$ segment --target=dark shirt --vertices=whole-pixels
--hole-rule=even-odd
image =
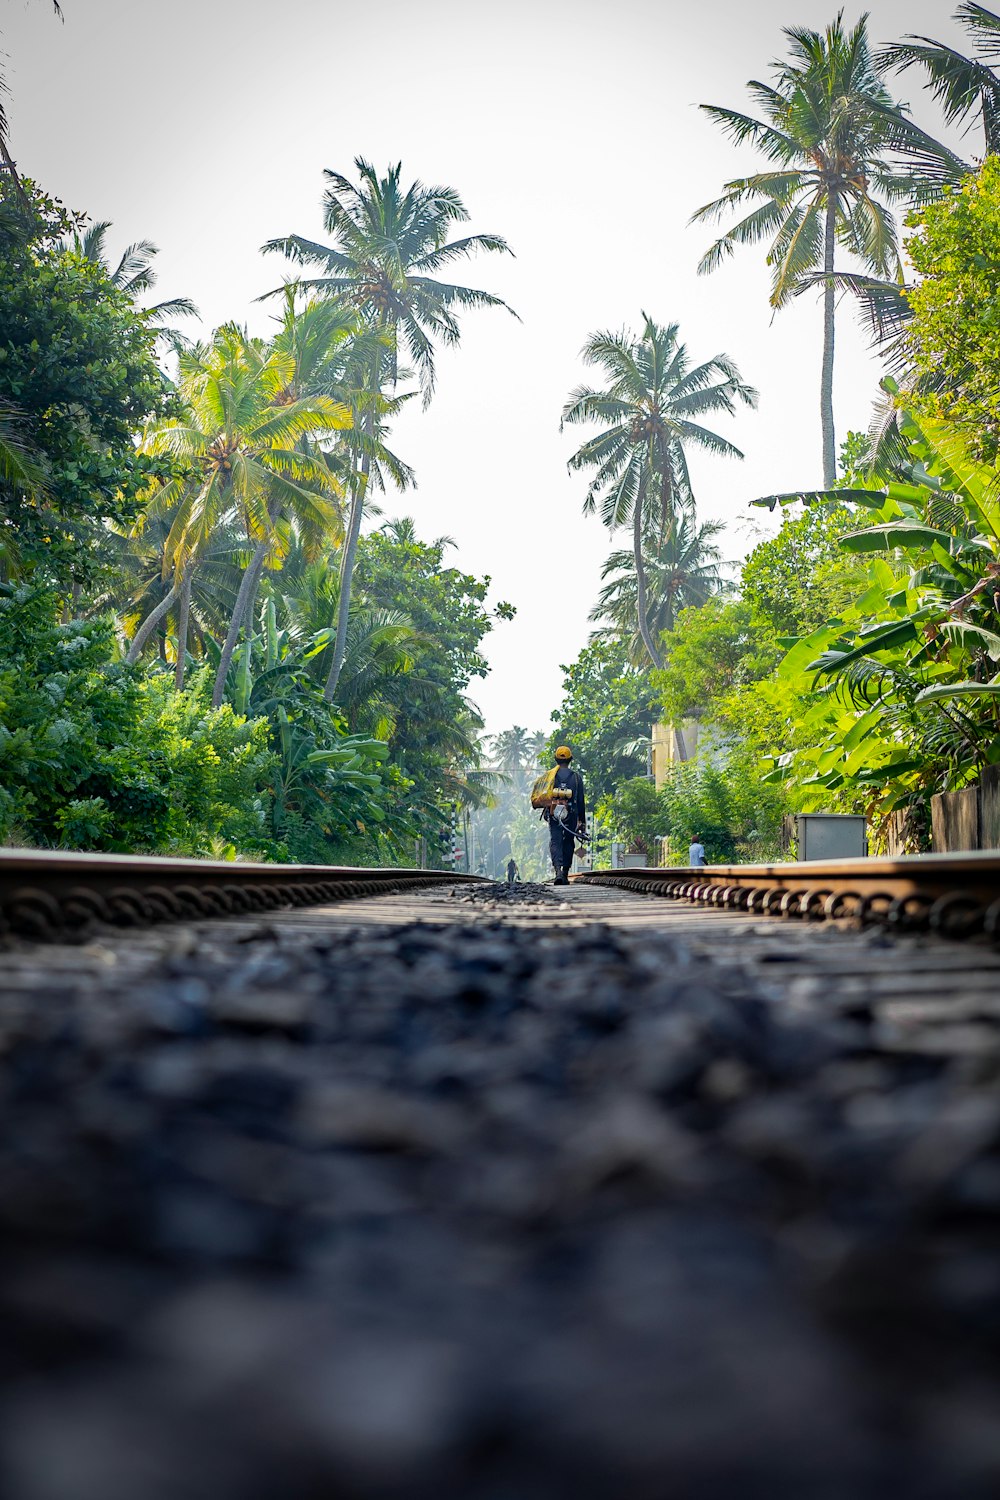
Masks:
[[[583,779],[580,773],[568,766],[557,767],[553,785],[557,788],[572,788],[573,795],[568,805],[567,826],[573,829],[581,828],[586,821],[585,793]]]

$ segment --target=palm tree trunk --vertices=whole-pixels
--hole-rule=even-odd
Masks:
[[[175,677],[175,688],[179,691],[183,689],[185,676],[188,628],[189,622],[193,568],[185,573],[180,595],[177,629]]]
[[[270,500],[267,511],[268,523],[266,534],[262,537],[242,578],[226,638],[223,647],[213,691],[212,708],[218,708],[223,701],[228,673],[243,624],[253,605],[267,553],[272,543],[274,527],[281,509],[280,502],[277,498]]]
[[[833,402],[834,347],[835,339],[835,285],[833,281],[837,198],[831,193],[826,206],[824,258],[824,271],[826,278],[824,290],[824,335],[821,386],[821,411],[823,466],[823,482],[826,489],[832,488],[836,481],[836,451]]]
[[[324,700],[328,703],[333,702],[346,654],[348,625],[353,571],[356,559],[365,498],[371,463],[370,447],[366,447],[362,457],[361,469],[352,497],[350,519],[341,562],[339,597],[333,660],[324,690]],[[369,411],[365,425],[366,437],[372,439],[373,413]]]
[[[180,580],[176,580],[171,588],[161,601],[142,623],[133,638],[126,656],[126,663],[130,665],[135,663],[139,658],[150,636],[167,614],[180,593],[182,584]]]
[[[651,661],[658,670],[663,668],[663,659],[653,640],[649,627],[647,615],[647,591],[645,569],[642,554],[642,546],[644,497],[641,491],[636,494],[633,509],[633,544],[636,575],[636,595],[638,626],[640,634]]]
[[[253,605],[267,553],[272,543],[271,530],[275,517],[268,508],[271,524],[266,535],[259,542],[251,560],[243,575],[222,652],[213,690],[212,707],[219,708],[223,701],[228,673],[243,624]]]

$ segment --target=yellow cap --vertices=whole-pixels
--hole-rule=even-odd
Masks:
[[[557,747],[555,751],[555,760],[572,760],[573,756],[572,752],[566,745]]]

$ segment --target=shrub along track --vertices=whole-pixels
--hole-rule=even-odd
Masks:
[[[0,1491],[7,1500],[305,1500],[333,1495],[376,1500],[785,1500],[993,1500],[1000,1488],[1000,956],[982,936],[963,943],[845,920],[791,923],[578,881],[568,889],[449,882],[351,901],[63,935],[43,943],[9,934],[0,964]]]

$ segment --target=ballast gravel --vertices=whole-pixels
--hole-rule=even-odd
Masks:
[[[280,923],[184,929],[136,974],[94,980],[94,966],[0,989],[0,1489],[7,1500],[656,1500],[980,1500],[1000,1493],[1000,1005],[986,994],[970,1019],[897,995],[887,1011],[859,990],[800,981],[785,1004],[738,964],[708,962],[668,932],[562,922],[548,889],[499,886],[466,891],[474,922],[282,930]],[[533,908],[553,921],[517,926],[505,914]]]

